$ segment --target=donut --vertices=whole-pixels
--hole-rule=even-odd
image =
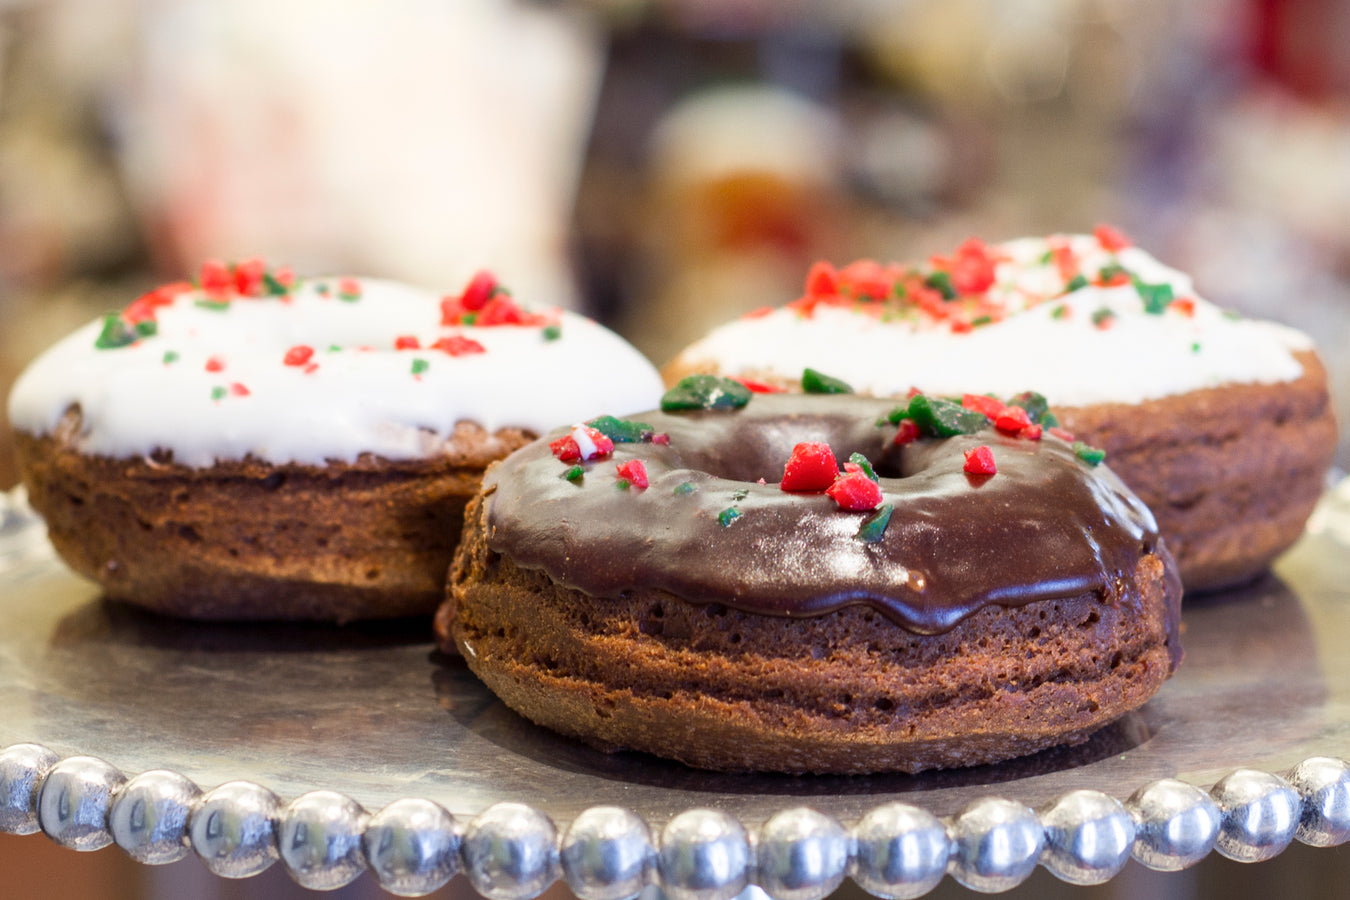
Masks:
[[[492,467],[466,513],[466,526],[437,626],[439,636],[506,705],[541,725],[605,750],[634,749],[713,770],[833,773],[907,772],[993,762],[1084,739],[1151,697],[1177,665],[1180,588],[1174,563],[1148,510],[1101,461],[1100,449],[1056,437],[1043,426],[1044,408],[1022,398],[1015,414],[998,402],[994,420],[976,409],[921,395],[903,402],[847,395],[751,394],[736,381],[698,375],[666,396],[665,409],[622,420],[600,418],[542,438]]]
[[[100,584],[107,596],[167,614],[195,619],[336,621],[432,614],[441,598],[467,501],[477,489],[485,467],[559,422],[605,408],[637,410],[652,405],[663,390],[654,367],[618,336],[582,316],[557,309],[527,311],[487,273],[478,273],[461,294],[448,296],[388,281],[342,277],[304,279],[255,261],[204,264],[198,280],[162,286],[62,339],[24,370],[8,399],[21,473],[32,504],[46,519],[53,545],[72,569]]]
[[[1003,394],[1029,387],[1055,398],[1063,427],[1106,451],[1111,467],[1153,510],[1189,591],[1216,589],[1251,580],[1298,537],[1321,491],[1336,445],[1336,427],[1322,365],[1308,336],[1276,323],[1239,317],[1201,298],[1186,275],[1159,262],[1111,227],[1101,226],[1093,234],[1024,238],[991,247],[975,239],[922,265],[885,265],[863,260],[837,270],[825,262],[812,267],[803,297],[780,308],[761,310],[712,331],[677,355],[663,370],[669,384],[695,371],[739,377],[763,388],[799,389],[804,368],[829,373],[863,394],[901,396],[913,387],[943,395],[973,391]]]

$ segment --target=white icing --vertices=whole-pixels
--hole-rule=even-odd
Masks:
[[[398,460],[433,454],[459,421],[473,421],[490,430],[516,426],[536,432],[602,414],[624,415],[657,407],[663,386],[653,366],[622,338],[582,316],[558,310],[559,338],[548,341],[541,326],[441,326],[441,295],[390,282],[362,279],[360,299],[349,303],[336,297],[336,278],[303,281],[288,300],[235,298],[223,312],[198,307],[201,292],[184,293],[157,311],[158,333],[125,348],[95,349],[102,320],[76,331],[45,352],[19,377],[8,403],[13,427],[36,434],[51,433],[72,403],[82,408],[85,430],[77,444],[84,453],[120,457],[141,457],[161,448],[171,450],[177,462],[196,467],[252,456],[273,463],[323,464],[327,460],[351,462],[364,452]],[[463,335],[483,345],[485,353],[454,356],[428,346],[451,335]],[[313,370],[283,364],[287,350],[300,344],[314,348]],[[394,350],[399,336],[416,336],[424,350]],[[223,371],[206,371],[211,357],[223,360]],[[247,397],[228,392],[234,383],[246,387]],[[412,374],[413,361],[429,364],[419,375]],[[325,282],[334,296],[322,296],[317,287]],[[216,388],[226,388],[226,396],[212,400]],[[176,361],[165,363],[166,352],[178,353]]]
[[[1062,407],[1114,402],[1133,403],[1234,383],[1280,383],[1298,378],[1303,369],[1292,353],[1312,347],[1307,335],[1277,323],[1235,318],[1196,295],[1189,278],[1133,246],[1112,256],[1092,236],[1057,236],[1056,241],[1068,241],[1087,273],[1117,261],[1148,284],[1169,283],[1176,297],[1194,300],[1194,316],[1171,307],[1162,314],[1148,314],[1134,285],[1083,288],[1061,296],[1065,282],[1054,265],[1040,262],[1051,245],[1045,238],[1021,239],[997,248],[1010,258],[997,264],[990,298],[1008,305],[1006,319],[955,334],[949,324],[919,314],[889,321],[845,308],[821,305],[808,317],[788,308],[728,323],[686,349],[680,360],[695,366],[715,365],[723,374],[757,373],[795,379],[809,366],[850,383],[859,392],[900,395],[914,386],[931,393],[989,392],[1004,395],[1035,389]],[[1115,318],[1107,329],[1093,323],[1093,313],[1108,308]],[[1061,305],[1067,313],[1054,318]]]

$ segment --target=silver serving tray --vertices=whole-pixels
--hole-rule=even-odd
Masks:
[[[142,862],[168,862],[195,850],[214,871],[232,877],[251,875],[281,858],[297,881],[312,887],[337,887],[369,868],[387,889],[410,895],[430,892],[458,869],[486,896],[521,900],[562,876],[581,897],[618,898],[655,883],[677,900],[722,900],[757,882],[773,896],[801,900],[822,896],[848,875],[879,896],[918,896],[946,872],[981,891],[1011,888],[1039,864],[1078,884],[1107,880],[1131,855],[1158,870],[1189,866],[1215,848],[1232,858],[1269,858],[1295,838],[1324,846],[1350,838],[1350,658],[1350,486],[1327,494],[1302,541],[1264,578],[1248,588],[1185,602],[1183,666],[1152,701],[1084,744],[998,765],[912,776],[836,777],[741,776],[703,772],[637,753],[606,755],[539,729],[503,707],[459,662],[436,653],[422,621],[346,627],[200,625],[175,622],[104,600],[58,561],[19,491],[0,499],[0,832],[43,831],[63,845],[92,850],[114,841]]]

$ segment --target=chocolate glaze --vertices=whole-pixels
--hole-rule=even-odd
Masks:
[[[1180,585],[1151,513],[1106,467],[1089,468],[1060,439],[1016,440],[992,431],[895,447],[895,426],[876,426],[895,401],[835,395],[757,395],[746,408],[730,412],[647,413],[631,417],[669,434],[670,444],[617,444],[612,458],[588,463],[580,485],[562,478],[568,466],[552,456],[547,438],[526,446],[491,470],[486,479],[489,547],[524,567],[543,569],[555,582],[594,596],[617,596],[634,589],[661,589],[693,603],[720,603],[750,613],[781,616],[814,616],[856,603],[870,605],[898,624],[919,634],[939,633],[987,604],[1017,605],[1096,592],[1110,603],[1129,590],[1141,555],[1156,552],[1166,565],[1170,643],[1176,664]],[[795,443],[826,440],[842,464],[855,451],[872,460],[894,512],[881,541],[869,545],[854,537],[867,514],[843,511],[827,495],[782,492],[777,483]],[[999,473],[990,477],[967,476],[963,452],[982,443],[992,447]],[[616,466],[634,457],[644,460],[651,484],[646,490],[618,488]],[[732,506],[742,513],[729,526],[720,525],[717,515]],[[686,481],[695,491],[676,493]]]

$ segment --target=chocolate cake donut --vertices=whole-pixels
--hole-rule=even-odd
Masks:
[[[1152,696],[1178,663],[1179,581],[1150,513],[1100,461],[1099,451],[1044,433],[1034,402],[1006,420],[921,395],[904,403],[851,396],[756,395],[726,379],[708,379],[698,391],[682,385],[689,409],[645,413],[629,422],[604,418],[530,444],[489,470],[481,493],[471,502],[437,633],[505,703],[535,722],[604,749],[636,749],[712,769],[834,773],[905,771],[986,763],[1082,740]]]
[[[173,615],[203,619],[349,620],[433,613],[441,597],[468,498],[477,490],[484,467],[558,422],[606,407],[633,410],[652,405],[662,389],[655,369],[622,339],[586,318],[559,310],[528,311],[483,272],[460,294],[446,296],[385,281],[347,278],[296,279],[288,272],[249,263],[204,265],[199,281],[163,287],[74,333],[43,354],[20,377],[8,402],[24,482],[57,550],[74,570],[100,583],[108,596]]]
[[[945,395],[990,391],[1003,394],[1030,387],[1054,398],[1064,427],[1106,450],[1113,470],[1152,508],[1189,590],[1213,589],[1251,579],[1297,538],[1321,491],[1337,438],[1325,373],[1307,336],[1279,324],[1236,317],[1199,297],[1187,276],[1158,262],[1112,229],[1100,228],[1092,235],[1055,235],[988,246],[976,240],[922,265],[883,265],[863,260],[839,270],[819,263],[807,278],[805,296],[779,309],[765,309],[719,328],[681,352],[664,370],[668,383],[695,372],[730,375],[767,389],[799,389],[804,367],[827,372],[864,394],[896,397],[914,388]]]

